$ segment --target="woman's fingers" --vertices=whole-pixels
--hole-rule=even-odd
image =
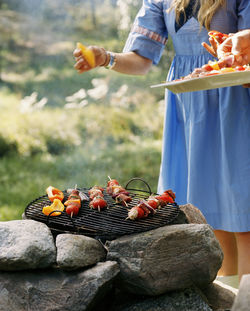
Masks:
[[[75,49],[73,52],[74,57],[78,57],[82,55],[82,53],[80,49]]]
[[[83,57],[80,57],[75,64],[74,67],[79,73],[82,73],[87,71],[91,69],[90,65],[87,62]]]
[[[213,47],[212,47],[205,42],[203,42],[202,45],[212,56],[216,57],[217,55],[214,50]]]
[[[217,57],[217,50],[218,46],[217,43],[213,37],[211,37],[210,36],[209,41],[214,52],[215,57]]]

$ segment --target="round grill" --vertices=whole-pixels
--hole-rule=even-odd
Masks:
[[[47,216],[42,213],[43,207],[51,204],[46,194],[34,200],[28,204],[25,210],[25,214],[26,218],[42,222],[48,225],[52,231],[59,232],[67,232],[81,234],[92,237],[110,240],[114,239],[120,236],[142,232],[154,229],[171,223],[179,214],[179,206],[176,204],[169,204],[166,206],[157,210],[156,214],[147,216],[147,218],[135,220],[126,219],[128,215],[128,210],[139,203],[140,200],[148,198],[151,193],[150,187],[148,192],[144,190],[134,189],[128,189],[128,183],[126,187],[130,194],[132,198],[132,202],[128,203],[128,208],[116,203],[114,199],[104,191],[104,198],[107,202],[108,206],[106,209],[100,211],[89,208],[87,201],[83,201],[78,215],[71,218],[65,211],[59,216]],[[83,191],[87,196],[89,188],[78,188],[78,190]],[[67,200],[68,194],[64,190],[65,200]]]

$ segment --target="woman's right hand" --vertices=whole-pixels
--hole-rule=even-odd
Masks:
[[[250,29],[246,29],[230,35],[229,38],[224,41],[218,48],[217,52],[219,59],[226,59],[227,55],[230,54],[234,56],[234,60],[232,65],[235,67],[236,66],[245,65],[250,63]]]
[[[93,53],[95,57],[95,65],[96,66],[92,67],[90,65],[84,57],[80,49],[75,49],[73,53],[76,62],[74,66],[74,67],[78,72],[79,73],[83,73],[95,68],[99,66],[105,66],[108,60],[108,55],[105,49],[97,46],[88,46],[87,48],[91,50]]]

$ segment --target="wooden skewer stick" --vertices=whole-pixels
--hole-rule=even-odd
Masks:
[[[108,176],[109,180],[111,181],[112,180],[110,176]]]
[[[73,210],[71,213],[71,219],[73,216]]]

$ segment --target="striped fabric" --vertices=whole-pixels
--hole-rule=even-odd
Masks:
[[[139,34],[144,35],[153,40],[162,43],[164,45],[166,44],[167,40],[167,38],[162,36],[159,34],[148,29],[137,25],[133,25],[131,32],[134,32]]]

